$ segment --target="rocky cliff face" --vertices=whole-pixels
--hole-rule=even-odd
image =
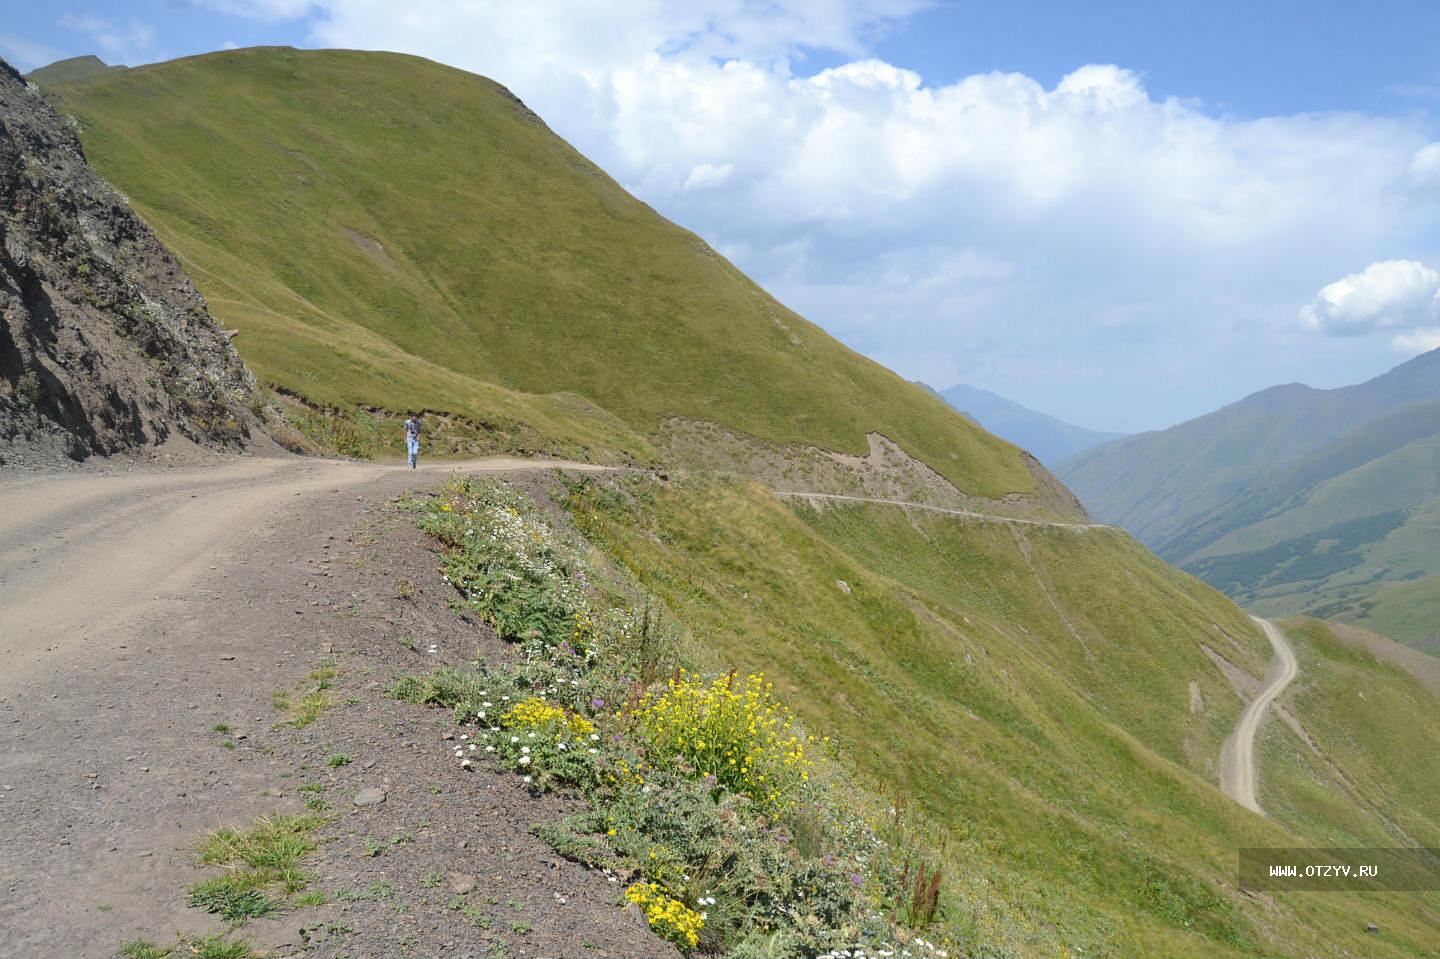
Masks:
[[[235,448],[248,442],[258,423],[251,410],[256,384],[180,266],[120,195],[88,165],[74,129],[8,64],[0,60],[0,465],[121,453],[164,444]]]

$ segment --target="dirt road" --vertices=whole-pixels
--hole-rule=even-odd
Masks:
[[[507,472],[541,465],[586,470],[601,469],[584,464],[499,457],[473,461],[430,463],[416,470],[367,463],[289,458],[241,458],[222,466],[113,475],[38,475],[21,477],[0,485],[0,654],[6,666],[0,678],[0,696],[23,686],[36,670],[88,643],[98,630],[144,613],[158,601],[160,592],[175,590],[217,568],[217,557],[243,554],[244,534],[280,520],[297,498],[378,483],[391,492],[428,483],[449,472]]]
[[[208,467],[0,477],[0,955],[8,959],[112,959],[122,941],[142,937],[161,943],[222,931],[218,918],[186,905],[187,887],[203,876],[193,845],[207,830],[323,800],[332,824],[312,871],[329,904],[248,923],[244,934],[278,957],[302,946],[309,957],[428,955],[568,956],[583,938],[616,945],[617,954],[658,958],[675,952],[617,910],[615,887],[602,876],[560,858],[530,831],[534,823],[567,814],[561,799],[531,796],[516,777],[481,768],[460,775],[443,740],[450,717],[393,701],[383,693],[393,675],[508,654],[493,633],[449,609],[454,595],[439,582],[431,541],[385,504],[404,490],[435,483],[450,471],[512,473],[518,483],[542,466],[595,467],[508,459],[402,467],[299,459],[245,457]],[[272,704],[273,693],[298,689],[321,666],[334,673],[330,710],[311,726],[290,728]],[[364,786],[384,789],[388,801],[363,808],[350,801]],[[457,908],[451,874],[467,876],[474,887]],[[354,759],[341,767],[326,761],[338,753]],[[484,917],[498,900],[507,914]]]
[[[943,507],[901,500],[826,493],[776,490],[775,495],[782,498],[821,501],[849,502],[888,505],[952,515],[985,522],[1080,530],[1116,528],[1104,524],[1060,522],[1013,517],[975,511]]]
[[[1258,776],[1253,748],[1255,735],[1270,706],[1298,674],[1298,661],[1282,632],[1273,624],[1257,617],[1251,617],[1266,635],[1275,652],[1275,659],[1270,669],[1266,684],[1243,711],[1235,730],[1222,747],[1220,781],[1221,790],[1244,807],[1263,814],[1257,799]]]

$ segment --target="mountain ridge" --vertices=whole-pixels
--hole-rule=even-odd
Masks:
[[[1030,452],[1043,463],[1052,466],[1069,456],[1125,437],[1124,433],[1099,431],[1073,425],[1058,418],[1029,408],[990,391],[963,384],[957,384],[942,391],[925,385],[956,409],[970,417],[987,430]]]
[[[1363,383],[1324,391],[1295,383],[1272,387],[1169,430],[1145,434],[1072,457],[1056,469],[1096,517],[1125,526],[1165,558],[1195,572],[1262,615],[1326,614],[1423,646],[1436,641],[1406,609],[1422,588],[1400,589],[1393,584],[1440,575],[1440,559],[1426,531],[1440,503],[1424,480],[1440,433],[1440,352],[1431,350]]]
[[[82,82],[106,73],[130,69],[123,65],[109,65],[97,56],[90,54],[58,60],[25,74],[24,78],[28,81],[44,87],[49,85],[61,83]]]

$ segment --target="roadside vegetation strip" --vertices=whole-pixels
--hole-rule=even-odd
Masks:
[[[549,523],[531,499],[500,483],[461,479],[408,502],[420,526],[448,547],[443,575],[459,591],[458,605],[482,618],[524,651],[520,663],[403,677],[391,689],[401,699],[450,709],[462,727],[450,747],[462,767],[487,759],[515,771],[536,789],[568,788],[584,796],[588,811],[537,830],[557,851],[577,861],[627,877],[626,898],[640,909],[656,933],[685,949],[734,957],[797,957],[857,950],[905,957],[938,954],[956,946],[956,932],[946,924],[941,873],[931,866],[924,883],[913,882],[914,864],[935,860],[915,832],[906,833],[902,817],[859,789],[825,754],[827,744],[806,734],[762,676],[701,676],[680,671],[687,647],[681,626],[631,580],[590,561],[591,545]]]

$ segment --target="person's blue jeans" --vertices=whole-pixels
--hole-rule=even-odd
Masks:
[[[418,438],[412,437],[407,440],[408,452],[408,463],[411,468],[415,468],[417,464],[419,449],[419,443]]]

